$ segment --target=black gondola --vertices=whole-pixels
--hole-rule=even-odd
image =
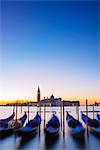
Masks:
[[[45,132],[46,136],[53,136],[58,135],[60,126],[60,123],[58,118],[54,113],[51,119],[50,119],[46,125]]]
[[[16,133],[18,129],[22,127],[27,117],[27,116],[26,112],[21,118],[17,120],[13,120],[13,119],[8,122],[8,124],[7,122],[5,126],[0,127],[0,135],[1,137],[4,136],[14,133],[14,130]]]
[[[22,136],[32,135],[32,134],[37,132],[41,123],[41,118],[39,114],[37,113],[35,117],[31,120],[23,127],[18,130],[18,134]]]
[[[13,114],[7,118],[5,119],[0,119],[0,127],[2,127],[6,126],[6,124],[10,121],[14,119],[15,113],[13,111]]]
[[[68,113],[67,114],[66,118],[67,122],[68,126],[69,126],[70,132],[73,136],[74,137],[80,139],[84,139],[85,130],[81,122],[76,119]]]
[[[100,138],[100,122],[96,119],[92,119],[89,117],[88,117],[84,114],[82,114],[82,119],[86,125],[86,122],[88,122],[89,131],[99,136]]]

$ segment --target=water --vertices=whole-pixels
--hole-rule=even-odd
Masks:
[[[40,134],[38,133],[35,135],[30,137],[24,138],[22,138],[13,134],[13,135],[8,136],[1,139],[0,140],[0,150],[99,150],[100,148],[100,139],[94,135],[90,133],[89,133],[88,137],[86,134],[85,136],[85,140],[83,141],[75,140],[70,134],[67,125],[66,120],[65,123],[65,135],[60,128],[60,133],[58,137],[55,138],[57,139],[49,138],[51,139],[46,139],[44,133],[44,115],[43,111],[44,109],[42,106],[42,120]],[[1,106],[3,107],[0,107],[0,119],[5,118],[11,115],[13,110],[13,107],[9,106],[5,107]],[[46,114],[46,122],[49,120],[52,114],[52,111],[56,111],[56,115],[60,118],[60,110],[62,110],[58,107],[46,107],[46,111],[48,111]],[[39,108],[35,107],[30,107],[30,112],[29,119],[32,119],[35,115],[38,110],[39,112]],[[65,107],[65,113],[66,115],[66,111],[70,111],[73,116],[77,118],[76,111],[76,107]],[[18,118],[22,116],[27,109],[27,107],[23,107],[21,111],[21,107],[18,107]],[[85,111],[85,106],[81,106],[79,109],[80,112],[83,111]],[[100,110],[100,106],[95,106],[94,110]],[[93,114],[91,113],[89,113],[89,115],[92,119],[93,118]],[[93,110],[93,106],[89,106],[89,110]],[[82,122],[81,117],[81,113],[80,113],[79,118]],[[83,125],[85,124],[82,121]],[[96,114],[95,112],[95,116],[96,118]]]

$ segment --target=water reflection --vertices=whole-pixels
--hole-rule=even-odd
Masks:
[[[12,133],[8,134],[4,134],[1,136],[0,134],[0,140],[3,140],[8,138],[12,136]]]
[[[30,144],[34,139],[37,135],[37,133],[29,135],[26,136],[18,137],[17,136],[16,143],[16,148],[18,149],[22,149],[28,145],[30,145]]]
[[[56,146],[57,143],[59,139],[59,134],[54,137],[49,137],[45,136],[45,150],[51,149]]]
[[[73,140],[74,144],[75,143],[77,149],[81,150],[85,149],[84,150],[86,149],[86,140],[84,136],[84,138],[79,140],[73,137],[72,136]]]

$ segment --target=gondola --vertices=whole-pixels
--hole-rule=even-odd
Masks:
[[[9,121],[13,120],[15,115],[14,111],[13,114],[7,118],[5,119],[0,119],[0,128],[3,127],[5,127]]]
[[[21,128],[23,125],[27,117],[27,116],[26,112],[21,118],[17,120],[13,120],[13,119],[7,123],[6,122],[5,126],[0,127],[0,135],[1,137],[9,135],[13,133],[15,132],[13,131],[17,132],[19,128]]]
[[[46,137],[47,135],[48,137],[51,136],[55,136],[59,134],[60,122],[58,118],[54,113],[51,119],[50,119],[46,125],[45,130]]]
[[[97,114],[97,118],[100,122],[100,114]]]
[[[68,126],[69,126],[70,132],[71,133],[73,137],[80,139],[84,139],[85,131],[85,130],[81,122],[76,119],[71,115],[68,113],[67,114],[66,118],[67,122]]]
[[[23,127],[18,130],[18,134],[21,136],[33,135],[33,134],[37,132],[41,123],[41,118],[39,114],[37,113],[35,117],[31,120]]]
[[[27,115],[25,111],[25,114],[20,118],[16,120],[17,119],[10,121],[12,122],[9,122],[8,126],[11,126],[13,128],[14,132],[16,132],[20,129],[19,128],[23,127],[24,124],[27,118]]]
[[[100,124],[98,120],[96,119],[92,119],[89,117],[88,117],[84,114],[82,114],[82,119],[86,125],[86,122],[88,122],[88,127],[90,132],[100,137]]]

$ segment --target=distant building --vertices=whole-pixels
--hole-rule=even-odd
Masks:
[[[100,102],[96,103],[98,102],[95,102],[95,106],[100,106]]]
[[[41,105],[42,107],[45,103],[46,106],[60,106],[62,99],[60,98],[56,98],[52,95],[51,94],[50,98],[46,98],[45,100],[45,97],[42,101],[41,99]],[[80,102],[78,101],[68,101],[64,100],[63,102],[64,106],[80,106]]]
[[[45,96],[43,100],[41,100],[41,105],[44,106],[42,105],[51,106],[59,106],[61,101],[61,98],[56,98],[52,95],[51,94],[50,98],[46,98],[45,100]]]
[[[64,106],[80,106],[80,101],[68,101],[64,100],[64,102],[63,100]]]
[[[31,102],[30,101],[29,106],[38,106],[38,102]]]

